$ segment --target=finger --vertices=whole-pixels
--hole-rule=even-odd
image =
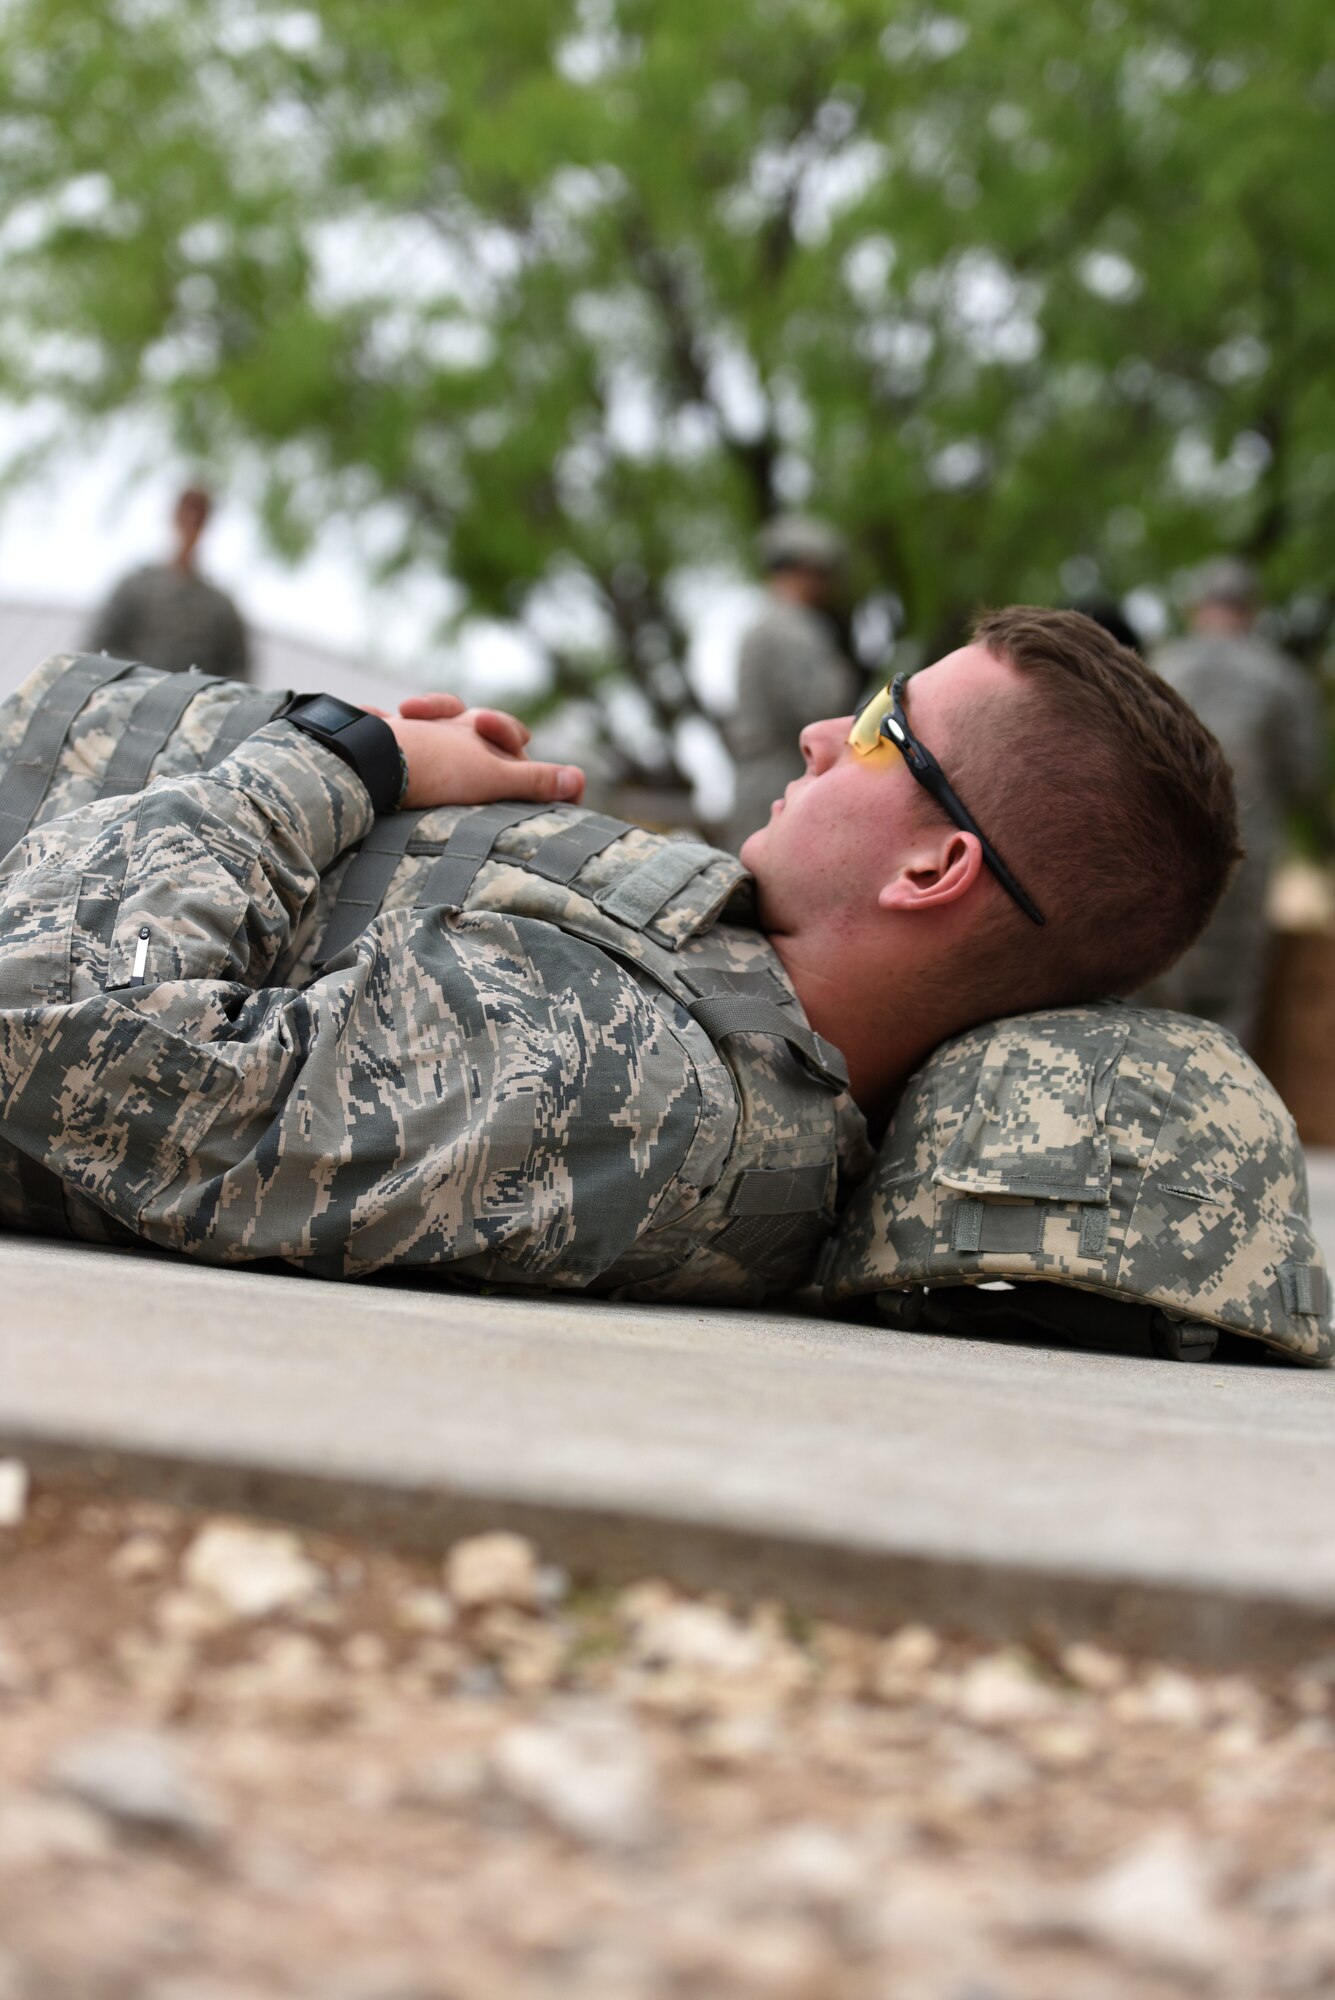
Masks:
[[[505,796],[519,801],[526,800],[575,803],[582,797],[585,784],[584,773],[576,767],[519,760],[506,768],[505,779],[506,789]]]
[[[451,719],[465,712],[465,703],[456,695],[444,692],[435,692],[407,697],[399,704],[399,713],[406,718],[421,720],[436,720]]]
[[[388,720],[389,711],[373,704],[363,703],[359,704],[365,712],[380,718]]]
[[[517,718],[505,712],[487,709],[476,709],[467,713],[476,733],[496,747],[513,755],[518,755],[529,742],[531,733]]]

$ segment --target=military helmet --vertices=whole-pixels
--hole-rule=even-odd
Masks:
[[[1260,580],[1257,572],[1249,562],[1234,556],[1219,556],[1205,563],[1191,579],[1190,602],[1196,607],[1211,603],[1226,605],[1242,610],[1255,606],[1260,596]]]
[[[1222,1331],[1317,1366],[1335,1355],[1328,1278],[1311,1226],[1305,1164],[1293,1122],[1273,1088],[1226,1031],[1194,1017],[1115,1001],[1014,1016],[972,1030],[940,1047],[909,1082],[873,1172],[851,1201],[824,1267],[828,1303],[872,1297],[892,1324],[977,1332],[1001,1320],[1094,1344],[1120,1346],[1180,1359],[1208,1359]]]
[[[835,573],[845,565],[848,553],[846,541],[836,528],[818,517],[794,513],[784,513],[772,517],[759,532],[755,543],[761,567],[767,571],[796,568]]]

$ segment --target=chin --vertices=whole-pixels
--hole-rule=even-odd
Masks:
[[[747,856],[751,855],[758,856],[764,847],[762,837],[765,831],[763,827],[757,829],[747,836],[738,851],[738,859],[754,873],[754,861]]]

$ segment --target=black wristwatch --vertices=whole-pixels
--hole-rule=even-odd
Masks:
[[[349,766],[365,785],[377,815],[397,808],[407,788],[407,764],[387,722],[331,695],[297,695],[281,717],[323,744]]]

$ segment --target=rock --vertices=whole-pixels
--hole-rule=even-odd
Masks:
[[[1060,1657],[1060,1667],[1069,1680],[1087,1692],[1099,1694],[1111,1693],[1125,1684],[1127,1677],[1125,1660],[1091,1643],[1075,1642],[1065,1648]]]
[[[350,1635],[340,1648],[340,1657],[351,1672],[359,1674],[382,1674],[389,1661],[389,1648],[383,1636],[376,1632],[362,1631]]]
[[[621,1624],[632,1629],[681,1601],[674,1587],[661,1578],[646,1578],[629,1585],[619,1592],[614,1602],[615,1615]]]
[[[920,1624],[907,1624],[881,1643],[879,1651],[882,1664],[905,1673],[921,1675],[935,1665],[940,1658],[942,1650],[941,1640],[933,1630]]]
[[[26,1465],[18,1459],[0,1459],[0,1529],[16,1527],[25,1519],[29,1489],[29,1477]]]
[[[159,1641],[138,1632],[131,1631],[117,1635],[112,1644],[112,1654],[127,1683],[150,1705],[159,1712],[169,1712],[181,1697],[187,1683],[197,1672],[197,1656],[190,1644],[175,1638]]]
[[[470,1635],[479,1652],[494,1662],[507,1687],[516,1692],[531,1692],[551,1687],[561,1677],[568,1651],[568,1636],[562,1627],[549,1620],[533,1616],[506,1605],[494,1605],[480,1612]]]
[[[249,1980],[242,1984],[204,1974],[173,1974],[137,1988],[137,2000],[277,2000],[276,1989],[269,1986],[259,1987]]]
[[[215,1802],[187,1775],[175,1744],[165,1733],[123,1728],[76,1740],[57,1755],[48,1772],[50,1788],[80,1801],[128,1832],[157,1836],[204,1848],[218,1841],[223,1821]]]
[[[868,1885],[868,1867],[852,1842],[829,1826],[812,1821],[795,1824],[772,1836],[754,1857],[750,1871],[750,1898],[762,1904],[819,1912],[840,1911],[856,1900]]]
[[[689,1747],[692,1760],[701,1765],[723,1769],[737,1769],[754,1764],[775,1752],[781,1741],[780,1723],[772,1711],[748,1709],[742,1712],[707,1716],[692,1734]]]
[[[688,1668],[723,1677],[745,1676],[759,1671],[768,1650],[764,1638],[721,1610],[701,1603],[677,1602],[649,1616],[634,1629],[633,1648],[638,1662],[647,1667]]]
[[[1140,1684],[1126,1687],[1114,1696],[1110,1705],[1112,1714],[1119,1722],[1150,1723],[1184,1729],[1199,1729],[1208,1721],[1208,1702],[1198,1683],[1180,1671],[1159,1667],[1149,1672]]]
[[[32,1677],[20,1656],[0,1630],[0,1696],[19,1696],[29,1691],[32,1685]]]
[[[1224,1950],[1220,1926],[1211,1898],[1209,1876],[1199,1844],[1179,1828],[1165,1828],[1147,1838],[1079,1891],[1059,1927],[1111,1950],[1124,1959],[1170,1973],[1202,1975],[1217,1964]]]
[[[486,1791],[488,1779],[488,1764],[482,1753],[472,1750],[457,1750],[430,1758],[415,1768],[405,1781],[398,1795],[404,1804],[446,1811],[454,1811],[473,1805]]]
[[[425,1588],[415,1588],[404,1593],[395,1600],[393,1614],[396,1623],[406,1632],[424,1634],[440,1634],[451,1630],[457,1622],[453,1604],[442,1592]]]
[[[452,1547],[445,1561],[445,1583],[451,1599],[461,1609],[467,1611],[500,1604],[529,1610],[538,1608],[541,1602],[540,1567],[536,1550],[528,1540],[514,1534],[499,1532],[465,1539]]]
[[[308,1634],[289,1630],[266,1634],[256,1647],[254,1657],[215,1675],[211,1689],[218,1697],[258,1717],[300,1722],[340,1712],[349,1695],[344,1678],[328,1661],[319,1643]]]
[[[547,1723],[524,1724],[511,1728],[497,1741],[492,1754],[492,1774],[500,1789],[568,1836],[592,1846],[624,1850],[641,1846],[652,1836],[657,1818],[657,1790],[654,1764],[642,1734],[627,1718],[607,1709],[575,1709]]]
[[[217,1598],[186,1590],[172,1590],[162,1594],[153,1605],[151,1616],[154,1623],[166,1639],[188,1647],[197,1641],[225,1628],[233,1622],[233,1615]]]
[[[747,1926],[710,1912],[682,1911],[666,1944],[675,1976],[672,1991],[728,1996],[728,2000],[824,2000],[845,1990],[827,1942],[817,1927],[802,1918],[772,1914]]]
[[[0,1872],[55,1862],[99,1861],[111,1852],[112,1843],[105,1823],[95,1812],[74,1800],[17,1793],[0,1797]]]
[[[207,1524],[193,1539],[184,1557],[183,1575],[191,1590],[219,1606],[236,1619],[259,1618],[300,1604],[320,1590],[324,1580],[321,1570],[304,1555],[297,1536],[286,1530],[255,1527],[248,1523],[219,1520]]]
[[[131,1534],[112,1554],[108,1562],[108,1572],[118,1580],[132,1582],[152,1579],[162,1574],[168,1564],[169,1552],[166,1543],[156,1534],[141,1531]]]
[[[940,1746],[940,1771],[920,1799],[926,1818],[943,1824],[965,1814],[1006,1805],[1032,1791],[1037,1781],[1031,1762],[1007,1739],[960,1731]]]
[[[938,1635],[925,1626],[910,1624],[902,1628],[877,1648],[868,1683],[868,1691],[878,1699],[890,1703],[905,1703],[916,1698],[921,1691],[926,1677],[940,1659],[942,1647]]]
[[[472,1698],[487,1700],[494,1698],[503,1691],[502,1678],[490,1662],[475,1662],[462,1667],[456,1678],[456,1688],[461,1695]]]
[[[1026,1659],[1021,1655],[1002,1653],[983,1657],[965,1670],[959,1678],[953,1704],[957,1713],[965,1720],[981,1728],[996,1728],[1050,1717],[1057,1703],[1054,1692],[1036,1679]]]
[[[1055,1719],[1038,1725],[1026,1732],[1024,1745],[1036,1762],[1045,1768],[1053,1770],[1073,1769],[1088,1762],[1096,1755],[1099,1745],[1099,1736],[1096,1728],[1080,1720]]]
[[[553,1609],[566,1601],[570,1593],[571,1583],[569,1574],[557,1564],[545,1564],[540,1567],[537,1578],[537,1594],[539,1604],[545,1609]]]

